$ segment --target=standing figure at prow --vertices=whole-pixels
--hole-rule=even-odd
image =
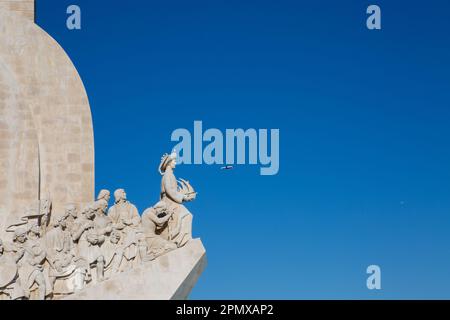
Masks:
[[[188,202],[194,200],[196,197],[196,193],[188,181],[181,179],[178,182],[173,172],[176,166],[176,159],[177,155],[174,150],[170,155],[168,154],[163,155],[159,168],[159,172],[162,176],[160,200],[166,203],[169,211],[174,211],[168,222],[167,235],[165,235],[167,239],[172,241],[179,247],[184,246],[188,241],[192,239],[192,222],[193,216],[183,204],[183,202]]]

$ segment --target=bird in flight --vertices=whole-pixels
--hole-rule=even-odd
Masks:
[[[222,167],[221,166],[221,170],[232,170],[233,168],[233,166],[227,166],[229,165]]]

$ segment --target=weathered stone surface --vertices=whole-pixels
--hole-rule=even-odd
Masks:
[[[32,120],[30,108],[21,107],[22,95],[20,91],[20,87],[13,72],[9,66],[3,63],[0,55],[0,88],[2,88],[2,94],[0,94],[0,125],[1,131],[0,138],[0,191],[2,195],[0,202],[0,236],[4,231],[5,227],[15,222],[23,212],[23,208],[30,206],[33,202],[37,208],[37,202],[39,198],[39,159],[38,138],[35,124]]]
[[[13,11],[16,13],[25,17],[31,21],[34,21],[35,4],[35,0],[0,0],[0,10],[8,10]]]
[[[29,0],[0,1],[0,191],[4,192],[0,202],[0,225],[4,226],[16,222],[27,208],[31,206],[37,208],[42,197],[48,194],[52,198],[54,211],[62,212],[66,203],[88,204],[94,200],[94,149],[93,130],[89,102],[82,82],[73,64],[59,44],[33,22],[34,2]]]
[[[187,299],[194,285],[207,264],[205,249],[200,239],[192,239],[185,246],[165,254],[152,261],[143,263],[133,269],[124,272],[109,279],[86,288],[82,291],[63,298],[69,300],[163,300],[174,299],[178,300]]]

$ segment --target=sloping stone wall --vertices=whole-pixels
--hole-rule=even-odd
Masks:
[[[23,214],[26,206],[34,206],[37,201],[44,198],[49,194],[53,204],[53,212],[61,213],[67,203],[87,204],[94,200],[94,144],[92,120],[88,98],[85,89],[76,69],[69,58],[56,41],[21,12],[8,11],[5,6],[20,9],[23,1],[0,1],[0,173],[0,191],[7,192],[0,197],[0,235],[9,223],[17,222]]]
[[[35,7],[35,0],[0,0],[0,10],[5,9],[3,10],[8,10],[13,11],[25,17],[31,21],[34,21]]]

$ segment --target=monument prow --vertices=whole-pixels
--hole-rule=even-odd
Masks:
[[[206,263],[205,250],[199,239],[192,239],[192,215],[183,203],[196,200],[197,193],[187,180],[176,178],[174,172],[178,155],[174,152],[162,156],[158,171],[162,175],[160,200],[140,216],[136,206],[129,202],[124,188],[114,191],[114,205],[108,210],[110,195],[109,190],[101,190],[95,201],[94,196],[94,147],[93,126],[88,97],[79,74],[70,59],[58,43],[34,22],[35,3],[31,0],[0,0],[0,194],[0,300],[75,299],[182,299],[187,297]]]
[[[143,263],[142,265],[121,274],[115,277],[96,284],[77,293],[64,297],[64,300],[94,300],[98,299],[107,300],[183,300],[188,299],[190,293],[207,263],[206,256],[206,252],[200,239],[193,239],[182,248],[172,251],[151,261]]]
[[[3,241],[0,236],[0,300],[33,299],[97,299],[106,300],[149,299],[187,299],[193,287],[206,265],[206,252],[200,239],[192,239],[192,227],[193,215],[184,205],[196,199],[197,193],[192,185],[185,179],[177,179],[175,173],[177,154],[173,152],[162,156],[158,171],[161,176],[161,189],[159,201],[139,215],[137,207],[129,201],[126,191],[121,188],[114,191],[114,205],[108,208],[112,193],[107,188],[100,191],[95,201],[78,209],[81,205],[67,204],[63,215],[52,215],[52,199],[41,200],[38,210],[30,210],[23,214],[16,223],[0,227],[11,235],[11,240]]]

